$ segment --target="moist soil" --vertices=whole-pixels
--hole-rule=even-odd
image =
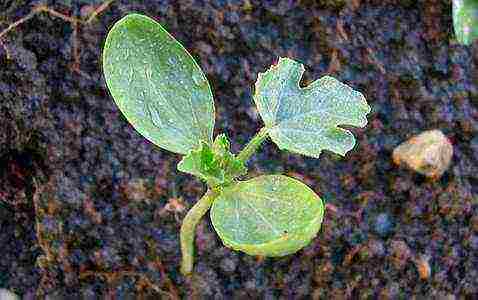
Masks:
[[[457,44],[452,30],[451,1],[360,1],[240,1],[117,1],[87,25],[80,25],[76,36],[71,24],[49,13],[40,13],[4,36],[0,52],[0,286],[30,299],[46,296],[64,298],[127,297],[229,299],[367,299],[374,298],[407,299],[413,296],[439,299],[476,298],[478,289],[478,42],[468,47]],[[283,173],[303,180],[328,204],[322,229],[310,245],[295,254],[280,258],[258,258],[224,248],[206,216],[197,230],[195,276],[185,279],[180,273],[179,230],[183,216],[205,190],[203,183],[175,169],[180,156],[160,149],[140,136],[120,113],[106,89],[101,67],[101,53],[107,31],[120,18],[133,10],[155,18],[192,53],[211,82],[216,102],[216,133],[226,132],[236,152],[263,126],[252,101],[253,86],[258,74],[286,55],[306,65],[302,86],[328,73],[363,93],[372,107],[367,128],[351,128],[359,143],[345,158],[325,151],[318,160],[284,152],[268,141],[251,160],[249,176]],[[454,153],[451,165],[442,177],[434,181],[393,163],[391,156],[396,145],[427,129],[439,129],[452,141]],[[0,24],[2,29],[29,13],[35,1],[0,1]],[[68,15],[85,16],[102,1],[44,1],[50,8]],[[74,55],[75,42],[79,45],[78,55]],[[81,65],[74,69],[75,56]]]

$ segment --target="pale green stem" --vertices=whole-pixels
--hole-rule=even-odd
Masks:
[[[237,156],[237,158],[245,164],[249,159],[257,150],[265,139],[267,138],[268,134],[267,130],[264,126],[252,139]]]
[[[180,237],[182,256],[181,269],[181,273],[185,276],[191,274],[193,270],[194,258],[194,244],[196,227],[200,220],[204,216],[211,206],[214,200],[218,195],[215,191],[209,189],[206,193],[189,211],[183,221],[180,232]]]

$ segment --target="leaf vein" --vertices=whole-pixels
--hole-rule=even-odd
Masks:
[[[270,228],[274,233],[274,234],[279,235],[279,232],[265,216],[258,210],[253,206],[252,207],[251,203],[246,200],[243,202],[248,206],[263,220],[265,224],[269,226]]]

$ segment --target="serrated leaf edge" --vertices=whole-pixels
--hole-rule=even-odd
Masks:
[[[277,114],[280,103],[277,104],[277,108],[275,110],[273,120],[267,120],[259,113],[265,125],[266,131],[269,136],[279,148],[281,150],[315,158],[319,158],[321,153],[325,150],[339,155],[345,157],[347,153],[353,149],[357,143],[356,142],[356,138],[352,131],[351,131],[342,127],[345,126],[351,126],[361,128],[367,127],[368,122],[367,115],[371,112],[372,108],[367,102],[365,96],[360,92],[352,88],[356,92],[360,95],[359,98],[363,108],[365,108],[363,111],[364,114],[360,124],[356,124],[352,125],[348,124],[336,124],[333,128],[340,130],[351,136],[353,141],[349,148],[348,146],[345,151],[334,151],[324,148],[317,154],[306,154],[295,150],[291,150],[284,147],[281,144],[274,136],[274,131],[279,130],[280,124],[273,124]],[[288,61],[299,66],[300,70],[299,80],[296,82],[298,90],[309,90],[314,88],[314,83],[321,79],[329,77],[336,80],[333,76],[325,75],[313,81],[304,87],[299,86],[301,81],[302,81],[305,70],[304,64],[287,57],[279,57],[278,61],[270,66],[265,72],[259,72],[254,87],[255,87],[253,97],[255,104],[258,108],[261,106],[260,102],[255,100],[259,92],[259,83],[263,78],[264,76],[273,71],[277,71],[281,62]],[[340,81],[339,82],[351,88],[350,86]]]

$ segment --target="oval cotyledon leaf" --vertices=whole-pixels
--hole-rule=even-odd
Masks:
[[[206,77],[192,57],[177,40],[172,37],[160,24],[148,17],[137,14],[129,14],[116,23],[109,32],[105,44],[103,54],[103,68],[107,85],[114,100],[126,118],[139,133],[158,146],[170,151],[186,155],[190,150],[197,149],[203,141],[211,146],[214,123],[214,105],[212,93]]]
[[[300,88],[299,83],[304,71],[303,65],[289,58],[280,58],[278,64],[273,66],[268,71],[259,74],[255,87],[254,100],[271,138],[280,148],[312,157],[318,158],[322,150],[329,150],[343,156],[355,146],[355,138],[351,132],[337,126],[342,125],[350,125],[363,128],[367,123],[366,116],[371,110],[364,97],[360,92],[356,91],[332,77],[325,76],[313,82],[305,88]]]
[[[308,244],[316,235],[320,228],[324,212],[323,202],[311,189],[301,182],[292,178],[281,175],[269,175],[257,177],[247,181],[241,181],[236,184],[226,187],[214,202],[211,211],[211,220],[216,231],[225,245],[235,250],[242,251],[250,255],[282,256],[294,253]]]

